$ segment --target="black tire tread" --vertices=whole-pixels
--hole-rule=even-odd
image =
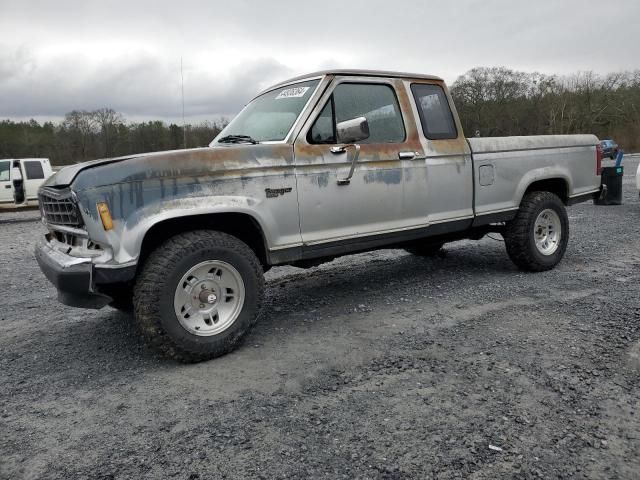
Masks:
[[[185,251],[194,251],[213,247],[234,250],[248,260],[256,277],[262,280],[257,282],[259,288],[255,293],[259,306],[264,298],[263,268],[255,254],[246,244],[235,237],[222,232],[207,230],[196,230],[176,235],[166,241],[150,254],[140,272],[134,288],[133,300],[135,317],[141,333],[150,346],[164,355],[185,363],[193,363],[221,356],[235,349],[245,335],[255,324],[259,315],[254,315],[247,327],[228,339],[213,352],[207,349],[201,352],[188,351],[177,345],[166,333],[160,321],[158,302],[142,300],[153,297],[157,290],[155,286],[161,284],[167,277],[167,272],[172,271]]]

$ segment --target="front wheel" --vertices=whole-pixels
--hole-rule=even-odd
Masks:
[[[522,270],[539,272],[554,268],[563,258],[568,243],[569,233],[569,223],[565,206],[558,196],[550,192],[530,192],[523,199],[516,217],[507,224],[504,237],[507,252],[511,260]]]
[[[228,234],[212,231],[193,231],[175,236],[164,243],[149,256],[136,282],[133,297],[136,319],[143,334],[151,345],[166,355],[181,361],[196,362],[224,355],[235,348],[256,322],[264,296],[264,281],[262,267],[254,252],[243,242]]]

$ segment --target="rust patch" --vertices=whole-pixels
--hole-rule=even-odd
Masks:
[[[411,100],[407,92],[401,79],[394,79],[393,83],[401,109],[404,115],[406,134],[406,143],[409,144],[415,143],[420,144],[416,121],[412,109]]]
[[[119,162],[99,165],[80,172],[73,184],[77,190],[100,187],[106,185],[146,182],[151,180],[190,179],[190,183],[196,184],[201,181],[207,181],[213,178],[226,177],[263,176],[280,174],[285,175],[293,169],[293,150],[290,144],[271,144],[247,146],[206,148],[164,152],[143,155]]]
[[[466,140],[463,138],[457,138],[455,139],[429,140],[429,148],[431,152],[443,155],[451,155],[455,154],[460,155],[467,153],[468,148],[467,147]]]

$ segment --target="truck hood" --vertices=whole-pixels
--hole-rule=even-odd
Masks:
[[[97,166],[121,161],[137,157],[135,156],[124,156],[120,157],[100,159],[78,163],[73,165],[66,166],[62,168],[43,183],[43,186],[56,187],[64,187],[70,185],[80,171]]]
[[[242,176],[252,171],[277,167],[283,167],[293,163],[293,150],[290,144],[259,144],[255,145],[239,144],[232,145],[157,152],[89,161],[65,167],[47,180],[42,186],[61,187],[73,185],[74,190],[82,190],[102,186],[158,179],[212,176]]]

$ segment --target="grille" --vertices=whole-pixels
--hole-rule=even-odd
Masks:
[[[45,190],[41,190],[39,194],[39,201],[40,207],[43,217],[47,223],[74,227],[78,227],[82,226],[83,222],[76,205],[72,198],[70,190],[55,191]]]

